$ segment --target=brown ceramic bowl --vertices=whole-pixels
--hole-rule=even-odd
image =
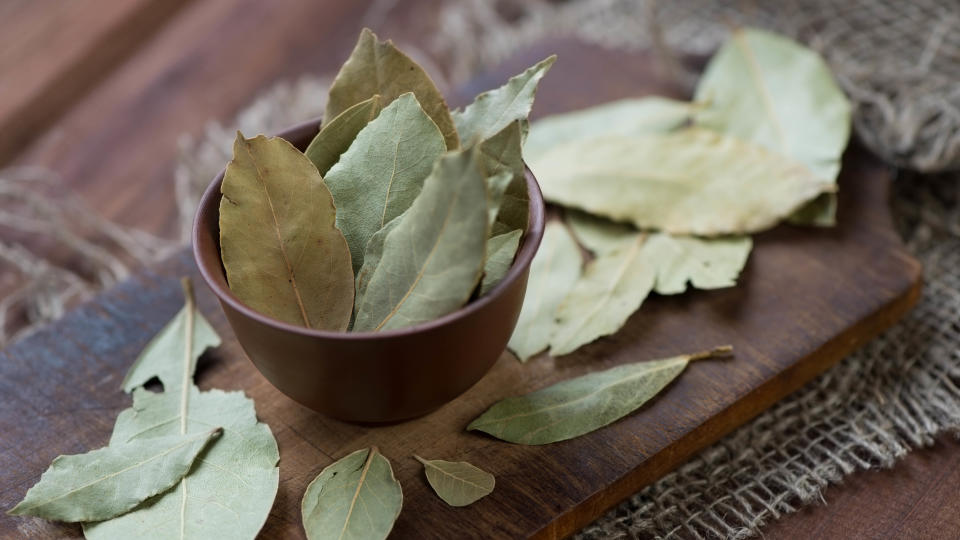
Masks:
[[[258,312],[241,302],[229,289],[219,253],[219,208],[223,171],[214,179],[201,199],[193,228],[193,250],[201,275],[216,295],[240,344],[259,371],[283,393],[307,407],[339,419],[360,422],[393,422],[423,415],[454,399],[481,379],[503,352],[517,321],[525,292],[529,268],[544,232],[544,204],[540,190],[531,172],[526,170],[526,181],[530,201],[529,222],[513,265],[504,278],[489,294],[444,317],[408,328],[379,332],[333,332],[310,329],[285,323]],[[319,120],[294,127],[278,135],[303,150],[318,131]]]

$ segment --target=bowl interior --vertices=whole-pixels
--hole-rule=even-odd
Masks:
[[[545,218],[544,202],[538,185],[531,171],[527,167],[525,174],[529,204],[528,222],[512,266],[498,285],[486,295],[467,304],[456,311],[439,318],[409,327],[378,332],[335,332],[308,328],[287,323],[265,315],[247,306],[234,295],[228,286],[220,255],[219,238],[219,206],[221,198],[220,189],[224,173],[223,169],[205,191],[200,201],[193,227],[193,246],[194,256],[203,279],[220,299],[245,316],[279,329],[304,335],[333,339],[354,340],[387,339],[393,336],[408,334],[437,327],[481,309],[499,295],[508,284],[520,278],[533,259],[543,235]],[[319,130],[320,120],[313,120],[298,125],[277,134],[303,151]]]

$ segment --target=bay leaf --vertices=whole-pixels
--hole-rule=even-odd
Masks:
[[[481,93],[475,97],[474,101],[463,110],[453,111],[452,116],[461,140],[466,144],[488,139],[502,130],[509,124],[518,120],[525,122],[531,110],[539,82],[556,60],[556,55],[552,55],[510,79],[501,87]]]
[[[191,382],[196,366],[196,361],[207,348],[215,348],[221,344],[220,338],[210,324],[196,308],[189,280],[184,279],[183,284],[186,302],[184,306],[145,347],[127,373],[122,385],[124,391],[129,393],[135,388],[143,385],[156,376],[163,385],[165,390],[179,390],[184,383],[184,376]],[[193,326],[191,352],[186,374],[181,362],[171,362],[171,359],[181,358],[185,351],[187,335],[187,325]]]
[[[131,511],[110,520],[84,524],[84,535],[90,539],[139,538],[148,532],[151,537],[189,539],[224,538],[255,538],[269,514],[279,484],[278,447],[269,427],[257,421],[253,402],[242,393],[217,390],[202,392],[193,384],[193,324],[184,324],[183,352],[167,358],[171,365],[180,366],[182,384],[165,386],[165,392],[155,393],[141,387],[134,390],[132,407],[121,412],[116,421],[110,441],[110,447],[138,442],[149,444],[161,437],[204,433],[217,426],[223,427],[218,442],[206,450],[176,487],[145,501]],[[190,314],[194,302],[191,288],[185,283],[186,305]]]
[[[554,356],[567,354],[600,337],[612,334],[621,328],[629,317],[637,310],[656,283],[656,269],[643,255],[643,247],[646,241],[646,234],[636,234],[625,246],[599,255],[588,263],[582,276],[562,300],[556,311],[555,329],[550,340],[550,353]]]
[[[407,209],[418,195],[435,162],[444,152],[443,137],[435,124],[424,112],[411,92],[400,96],[381,111],[378,117],[361,130],[349,148],[327,174],[326,181],[337,207],[336,220],[349,245],[354,273],[358,273],[363,264],[364,251],[373,234]]]
[[[740,29],[733,32],[732,36],[711,59],[695,90],[695,101],[709,104],[696,112],[696,124],[741,138],[792,158],[808,167],[814,175],[834,185],[840,169],[840,159],[849,139],[851,122],[851,105],[834,80],[828,65],[817,53],[785,37],[757,29]],[[806,210],[799,217],[807,223],[832,224],[836,203],[820,202],[817,206]]]
[[[467,426],[469,430],[481,431],[503,440],[519,444],[540,445],[575,438],[610,424],[633,412],[659,393],[684,370],[690,361],[727,356],[733,352],[731,346],[722,346],[708,351],[656,360],[625,364],[609,369],[566,380],[523,396],[507,398],[496,403]]]
[[[556,310],[570,289],[579,279],[583,262],[578,246],[566,227],[561,222],[549,221],[546,226],[540,247],[531,265],[526,292],[517,324],[508,344],[508,348],[523,362],[547,348],[556,329],[555,320]]]
[[[403,499],[401,487],[394,475],[389,461],[374,447],[356,451],[326,467],[307,487],[301,503],[303,526],[309,539],[371,540],[387,538],[401,510]]]
[[[404,93],[412,92],[443,135],[447,149],[459,148],[459,138],[447,105],[442,95],[423,68],[394,46],[391,40],[380,41],[370,29],[364,28],[353,51],[336,76],[331,86],[323,121],[328,122],[357,103],[368,99],[375,95],[380,95],[382,105],[386,106]]]
[[[525,176],[521,175],[512,178],[505,191],[499,199],[499,205],[496,209],[496,218],[492,225],[491,235],[500,235],[518,229],[527,230],[530,203]],[[488,186],[496,182],[494,179],[488,179]],[[491,190],[497,189],[490,186]]]
[[[300,151],[281,138],[259,136],[247,140],[239,132],[234,145],[234,157],[228,165],[223,179],[219,221],[221,255],[230,288],[239,299],[254,309],[284,322],[325,330],[345,330],[352,312],[354,288],[349,249],[342,233],[335,225],[336,212],[331,194],[315,166]]]
[[[37,484],[30,488],[24,499],[7,513],[13,515],[29,515],[51,520],[72,522],[105,520],[125,513],[143,501],[170,488],[185,476],[202,450],[223,431],[219,427],[208,431],[184,435],[176,435],[129,443],[113,445],[79,455],[62,455],[54,459]]]
[[[487,242],[487,257],[481,282],[480,296],[484,296],[502,280],[512,265],[523,231],[515,230],[508,233],[491,237]]]
[[[520,119],[510,123],[496,134],[480,143],[480,165],[487,182],[489,201],[489,215],[490,223],[496,224],[500,213],[500,209],[509,188],[513,185],[522,188],[522,201],[513,201],[518,194],[511,193],[511,200],[503,220],[511,222],[502,224],[509,228],[509,225],[518,225],[512,228],[525,228],[528,208],[521,143],[522,137]],[[523,215],[511,217],[510,212],[519,213]],[[498,235],[510,231],[498,231]],[[522,207],[514,208],[521,203]]]
[[[670,233],[709,236],[760,231],[771,227],[820,194],[834,190],[833,183],[813,175],[807,167],[757,145],[701,128],[688,128],[669,133],[638,136],[606,136],[559,145],[529,164],[535,171],[546,200],[620,221],[628,221],[640,228],[654,228]]]
[[[472,150],[446,153],[435,165],[425,182],[421,193],[406,212],[398,225],[385,237],[382,256],[371,276],[357,313],[353,329],[357,331],[377,331],[404,327],[435,319],[460,308],[468,300],[480,279],[485,259],[485,246],[488,233],[486,185],[477,165],[478,151]]]
[[[704,238],[685,236],[675,236],[663,233],[650,233],[646,237],[640,256],[656,270],[655,292],[666,295],[683,293],[689,283],[697,289],[712,289],[735,286],[737,278],[745,265],[752,247],[752,239],[747,236]],[[608,253],[621,248],[642,234],[628,225],[617,223],[580,212],[567,212],[567,221],[578,240],[587,248],[598,254]]]
[[[529,158],[542,155],[557,145],[601,136],[618,135],[628,136],[667,132],[684,126],[689,122],[700,105],[656,96],[623,99],[566,113],[551,115],[532,122],[529,134],[523,145],[523,154]]]
[[[389,222],[372,236],[364,252],[364,260],[363,265],[357,275],[356,279],[355,310],[359,308],[370,280],[381,259],[385,242],[387,235],[402,221],[403,213]]]
[[[427,460],[418,456],[414,456],[424,467],[427,480],[438,496],[451,506],[458,507],[467,506],[492,493],[495,485],[495,479],[493,475],[467,462],[453,462],[441,460]]]
[[[373,97],[355,104],[332,119],[329,123],[322,126],[320,131],[309,144],[304,153],[314,164],[322,176],[326,175],[331,167],[339,160],[341,155],[347,150],[358,134],[364,127],[378,115],[382,108],[380,96],[375,94]]]
[[[111,446],[140,442],[150,444],[162,437],[180,433],[191,434],[207,432],[211,426],[223,426],[223,435],[196,462],[190,472],[176,487],[143,503],[130,512],[106,521],[84,524],[84,534],[91,540],[141,537],[192,539],[223,538],[254,539],[269,515],[278,488],[279,474],[279,454],[275,439],[266,425],[257,421],[252,401],[239,392],[226,392],[216,389],[203,392],[191,385],[186,394],[175,392],[154,393],[138,387],[133,393],[133,406],[119,414],[110,442]]]

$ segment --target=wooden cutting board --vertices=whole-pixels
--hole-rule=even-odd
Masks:
[[[393,538],[562,537],[589,523],[614,504],[673,469],[694,454],[793,391],[900,318],[919,297],[921,266],[900,245],[888,212],[889,170],[855,144],[846,154],[840,184],[839,226],[830,230],[783,226],[757,236],[754,251],[737,288],[649,299],[621,331],[560,359],[541,356],[522,366],[507,352],[481,382],[450,404],[425,417],[398,425],[374,427],[345,424],[306,410],[275,390],[245,358],[213,297],[201,284],[188,250],[110,290],[56,322],[0,353],[0,509],[12,508],[56,455],[80,453],[106,444],[116,415],[130,403],[120,387],[124,374],[139,351],[182,305],[178,277],[189,274],[197,284],[199,306],[224,338],[224,345],[201,360],[196,380],[202,388],[242,389],[256,401],[258,415],[276,434],[281,454],[279,493],[261,538],[301,537],[299,502],[307,483],[326,465],[356,449],[376,444],[391,461],[404,490],[404,508],[394,530]],[[493,402],[565,379],[623,363],[684,353],[729,343],[736,347],[734,360],[698,362],[650,404],[619,422],[578,439],[539,447],[517,446],[463,430],[467,424]],[[646,55],[611,52],[569,41],[555,41],[534,46],[468,86],[458,98],[461,102],[554,51],[561,55],[539,94],[535,113],[541,115],[646,93],[678,95]],[[429,490],[413,452],[428,458],[469,461],[497,475],[495,493],[466,508],[449,508]],[[80,527],[1,515],[0,537],[79,537]]]

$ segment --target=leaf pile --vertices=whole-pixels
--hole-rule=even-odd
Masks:
[[[542,119],[532,124],[523,152],[548,201],[567,207],[563,222],[551,222],[531,269],[530,281],[521,316],[509,345],[522,362],[547,349],[558,356],[619,330],[652,291],[663,295],[683,293],[687,288],[710,289],[734,286],[753,246],[748,234],[768,229],[784,221],[825,227],[835,223],[836,183],[842,154],[850,134],[850,106],[818,54],[780,36],[757,30],[737,30],[713,57],[700,80],[692,103],[657,97],[628,99]]]
[[[537,86],[555,59],[547,58],[493,90],[481,94],[465,109],[452,112],[425,71],[389,41],[381,41],[367,28],[331,85],[323,127],[303,153],[281,138],[236,136],[233,158],[225,170],[220,207],[220,248],[229,286],[239,299],[259,311],[284,322],[324,330],[382,331],[415,325],[453,312],[477,296],[489,293],[508,272],[526,229],[528,205],[521,148]]]
[[[151,537],[174,538],[254,538],[262,527],[273,503],[279,483],[278,448],[269,427],[257,421],[253,402],[241,392],[201,391],[192,383],[197,359],[207,348],[219,346],[221,340],[203,316],[196,310],[189,282],[184,280],[185,306],[148,344],[126,375],[123,390],[133,393],[133,407],[119,414],[108,446],[83,454],[58,457],[10,514],[35,516],[57,521],[82,522],[85,537],[94,539]],[[156,377],[164,387],[162,392],[149,391],[142,386]]]

